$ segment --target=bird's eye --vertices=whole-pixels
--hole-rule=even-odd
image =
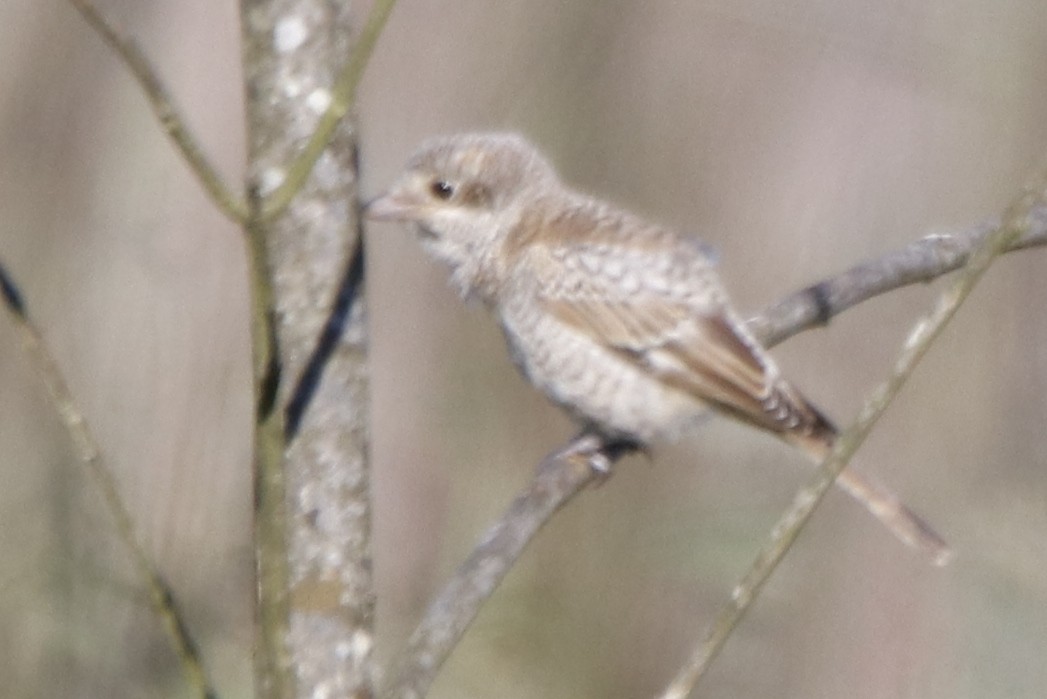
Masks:
[[[455,189],[453,184],[445,180],[434,180],[430,185],[430,191],[432,195],[438,199],[445,201],[450,199],[454,195]]]

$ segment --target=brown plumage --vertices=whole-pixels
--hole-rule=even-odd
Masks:
[[[699,242],[647,222],[613,206],[575,192],[561,184],[553,168],[523,139],[513,134],[477,134],[441,138],[422,144],[393,188],[366,208],[370,219],[414,222],[425,249],[451,267],[451,279],[463,296],[481,299],[501,322],[513,359],[527,379],[582,423],[612,438],[646,443],[678,435],[712,409],[773,433],[819,460],[830,450],[837,433],[833,425],[780,375],[779,369],[731,308],[706,248]],[[837,481],[906,543],[928,549],[940,563],[949,549],[938,535],[888,491],[848,468]]]

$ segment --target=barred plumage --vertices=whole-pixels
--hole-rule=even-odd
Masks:
[[[480,298],[493,312],[503,328],[514,361],[530,382],[583,423],[609,436],[645,443],[675,437],[712,409],[768,431],[819,459],[829,451],[837,434],[834,426],[789,383],[730,306],[706,246],[563,186],[552,167],[523,139],[513,134],[476,134],[438,139],[424,144],[410,160],[407,171],[387,193],[367,207],[370,218],[416,223],[424,248],[451,267],[452,280],[463,296]],[[948,550],[941,538],[891,493],[848,468],[838,482],[906,543],[927,548],[942,563]]]

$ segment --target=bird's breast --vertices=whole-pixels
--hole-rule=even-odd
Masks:
[[[705,411],[705,405],[697,399],[665,384],[622,355],[616,348],[604,346],[584,332],[559,320],[534,299],[523,296],[504,298],[498,309],[503,330],[514,362],[528,381],[580,422],[593,424],[611,436],[625,437],[647,443],[657,439],[674,437],[697,420]]]

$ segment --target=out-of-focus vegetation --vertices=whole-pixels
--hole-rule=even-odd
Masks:
[[[930,232],[968,227],[998,212],[1047,153],[1047,6],[1039,0],[996,2],[568,2],[548,0],[402,2],[382,39],[360,95],[365,192],[376,193],[421,138],[437,133],[490,128],[521,130],[542,145],[570,183],[703,238],[721,251],[723,274],[742,308],[754,310],[794,289]],[[96,432],[137,518],[142,538],[179,593],[224,696],[250,696],[251,613],[249,346],[245,273],[239,234],[205,199],[118,62],[65,4],[13,0],[0,7],[0,248]],[[845,497],[831,496],[726,650],[701,696],[1039,697],[1047,683],[1047,435],[1047,339],[1045,251],[1032,250],[1001,260],[920,369],[857,460],[895,487],[951,540],[958,558],[939,571],[904,549]],[[727,594],[800,479],[801,455],[747,429],[714,420],[682,443],[624,463],[607,485],[585,494],[547,528],[479,619],[434,689],[438,697],[645,697],[664,684]],[[370,232],[369,298],[373,336],[375,555],[379,600],[379,658],[385,660],[403,641],[427,599],[526,479],[537,459],[573,433],[569,423],[515,375],[497,331],[479,308],[463,308],[407,233],[385,225]],[[112,530],[6,320],[0,320],[0,672],[6,696],[182,696],[180,671]],[[240,178],[243,153],[237,7],[196,1],[106,4],[152,56],[203,143],[230,179]],[[914,288],[878,299],[775,350],[789,376],[839,421],[846,421],[882,374],[934,289]]]

